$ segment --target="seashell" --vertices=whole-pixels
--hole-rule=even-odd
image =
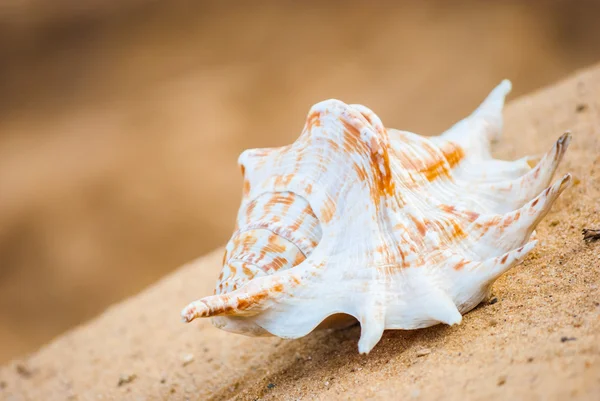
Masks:
[[[341,327],[359,321],[361,329],[358,351],[366,354],[378,343],[385,329],[418,329],[441,323],[452,325],[460,323],[463,315],[487,297],[494,280],[524,259],[535,246],[534,229],[564,189],[572,183],[569,173],[547,188],[569,144],[570,135],[565,133],[539,161],[530,156],[511,162],[491,158],[490,143],[501,135],[503,102],[512,85],[506,80],[496,87],[473,113],[436,138],[386,128],[376,114],[364,106],[328,100],[312,106],[301,135],[292,145],[276,148],[245,150],[238,159],[244,176],[243,197],[234,234],[227,246],[214,295],[193,302],[182,310],[182,319],[187,322],[199,317],[213,317],[213,323],[223,330],[250,335],[274,335],[285,338],[298,338],[318,327]]]

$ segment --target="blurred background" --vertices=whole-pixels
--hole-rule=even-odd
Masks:
[[[298,137],[310,105],[330,97],[365,104],[377,112],[386,125],[429,135],[439,132],[470,112],[503,77],[515,83],[511,98],[534,90],[600,60],[600,3],[580,1],[499,1],[365,2],[333,1],[211,2],[132,0],[9,0],[0,5],[0,363],[32,350],[66,330],[98,314],[110,304],[135,293],[186,262],[224,244],[231,233],[241,194],[241,175],[235,161],[244,148],[284,145]]]

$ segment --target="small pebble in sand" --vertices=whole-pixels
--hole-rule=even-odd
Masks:
[[[20,363],[16,365],[16,372],[21,376],[25,378],[28,378],[32,376],[33,374],[33,372],[25,365]]]
[[[506,383],[507,377],[506,375],[503,375],[498,378],[497,385],[500,386],[504,385]]]
[[[268,389],[272,389],[277,386],[273,383],[269,383],[267,386]]]
[[[533,362],[534,358],[532,357],[528,357],[527,360],[528,364],[529,363]]]
[[[117,386],[122,386],[125,384],[131,383],[133,381],[137,378],[137,375],[135,374],[121,374],[119,378]]]
[[[584,229],[583,228],[582,233],[584,237],[584,241],[589,242],[595,241],[600,239],[600,229]]]
[[[492,305],[498,302],[498,298],[497,297],[495,297],[493,298],[489,301],[490,306],[491,305]]]
[[[424,349],[421,349],[416,352],[416,356],[418,357],[422,357],[427,355],[431,353],[431,350],[427,348],[422,348]]]
[[[182,357],[182,366],[186,366],[190,364],[190,363],[194,361],[194,357],[193,354],[187,354]]]
[[[329,381],[327,381],[323,384],[327,387],[330,385]]]
[[[570,341],[574,341],[577,339],[574,337],[570,337],[564,336],[560,338],[562,343]]]
[[[586,110],[587,108],[587,104],[583,103],[580,103],[576,105],[576,112],[580,113]]]

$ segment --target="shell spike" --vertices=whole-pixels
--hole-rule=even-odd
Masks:
[[[512,218],[513,222],[517,221],[518,216],[523,216],[520,224],[518,225],[529,227],[532,231],[535,227],[545,216],[550,210],[553,204],[562,192],[572,184],[572,176],[567,174],[554,183],[534,199],[518,210],[509,214],[508,218]]]
[[[567,132],[560,136],[553,146],[529,172],[522,177],[524,179],[529,179],[534,182],[536,178],[540,178],[537,181],[538,185],[546,186],[549,184],[541,185],[545,181],[550,181],[556,169],[560,163],[571,141],[571,134]],[[528,161],[533,162],[533,158]]]
[[[524,259],[533,249],[536,245],[538,241],[531,241],[519,248],[511,251],[495,258],[489,259],[483,262],[476,267],[475,272],[479,277],[479,281],[484,284],[491,283],[499,277]]]
[[[270,302],[285,289],[280,279],[281,276],[266,276],[258,278],[239,289],[226,294],[220,294],[206,297],[191,303],[184,308],[181,313],[182,320],[185,322],[190,322],[196,318],[226,315],[247,316],[253,316],[265,309]]]
[[[497,211],[499,212],[507,212],[521,207],[548,186],[553,176],[569,145],[571,137],[570,133],[565,133],[557,140],[551,150],[545,154],[539,163],[522,177],[512,180],[489,184],[482,184],[480,188],[481,192],[496,200],[497,204],[501,205],[505,208]]]
[[[361,329],[361,335],[358,344],[358,349],[360,354],[368,354],[380,340],[385,329],[385,318],[386,312],[385,295],[385,289],[379,283],[371,283],[372,292],[369,298],[366,299],[359,308],[357,319],[360,323]]]
[[[383,334],[385,327],[385,318],[375,311],[371,311],[360,319],[359,319],[361,327],[361,333],[358,345],[358,350],[360,354],[368,354],[380,340]]]
[[[425,312],[432,320],[449,325],[460,324],[462,320],[462,316],[451,298],[440,290],[438,290],[431,293],[431,295],[426,299]]]
[[[500,217],[496,216],[491,217],[487,222],[480,219],[479,223],[490,228],[482,238],[481,242],[487,242],[493,249],[505,252],[519,246],[528,240],[539,222],[543,219],[550,210],[553,204],[558,197],[572,182],[571,175],[567,174],[521,208],[515,211]]]
[[[506,96],[510,93],[512,86],[511,82],[505,78],[499,85],[495,87],[477,109],[472,113],[471,117],[477,117],[487,122],[492,126],[486,132],[489,141],[494,141],[498,140],[501,134],[503,122],[502,119],[502,110],[504,106]]]
[[[442,138],[458,143],[471,155],[477,155],[484,158],[490,158],[489,151],[489,146],[491,142],[499,139],[502,131],[503,123],[502,112],[506,95],[511,91],[512,85],[510,81],[505,79],[495,88],[490,93],[474,112],[471,115],[460,121],[442,134]]]

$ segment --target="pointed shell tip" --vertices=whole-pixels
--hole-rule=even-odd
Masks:
[[[507,94],[508,93],[512,90],[512,82],[508,79],[504,79],[500,84],[500,85],[504,90]]]

